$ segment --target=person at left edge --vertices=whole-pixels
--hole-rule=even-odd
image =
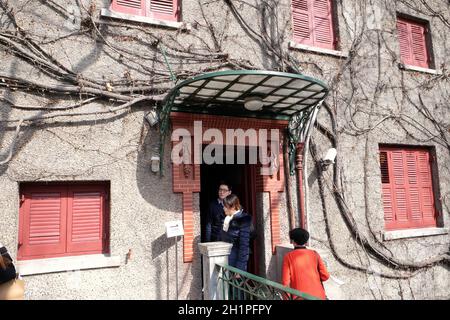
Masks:
[[[0,300],[24,300],[24,282],[17,273],[12,259],[5,246],[0,243]]]

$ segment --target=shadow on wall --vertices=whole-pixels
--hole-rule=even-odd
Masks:
[[[173,238],[167,238],[166,234],[162,234],[161,236],[156,239],[152,241],[151,250],[152,254],[152,258],[155,262],[155,269],[156,273],[153,275],[155,280],[156,288],[156,299],[160,300],[162,299],[167,300],[171,300],[170,293],[170,268],[169,270],[170,262],[170,254],[169,250],[174,246],[175,242]],[[163,270],[163,266],[161,262],[161,255],[165,255],[165,261],[164,265],[167,270]],[[163,282],[163,277],[164,273],[166,276],[164,284]]]
[[[164,175],[162,178],[159,172],[155,173],[151,171],[151,156],[159,156],[159,127],[149,128],[149,125],[144,121],[142,131],[143,141],[140,142],[140,147],[138,151],[136,167],[136,178],[138,189],[142,198],[148,203],[157,208],[166,212],[172,217],[174,212],[180,213],[180,220],[182,211],[181,204],[182,198],[181,194],[172,193],[172,178],[170,156],[170,149],[169,144],[165,143],[165,152],[163,161],[164,171]],[[165,220],[163,216],[160,220]],[[166,142],[170,139],[167,138]]]
[[[156,294],[155,299],[176,300],[176,287],[175,283],[176,279],[176,272],[175,268],[178,267],[178,281],[179,295],[180,299],[201,300],[202,284],[201,259],[196,259],[191,263],[187,264],[183,263],[183,257],[181,241],[181,237],[178,238],[178,264],[174,265],[175,253],[175,238],[168,238],[163,234],[152,242],[152,260],[154,260],[155,270],[154,276],[156,287]],[[200,257],[198,246],[200,239],[200,235],[194,238],[194,257]],[[190,273],[192,279],[189,283],[188,277]],[[187,297],[183,296],[184,292],[187,292]],[[189,284],[188,292],[185,288]],[[164,263],[161,262],[165,259]]]
[[[312,188],[313,184],[317,181],[318,177],[317,171],[315,167],[316,166],[310,166],[309,169],[310,174],[309,175],[307,179],[309,189],[310,188]]]
[[[193,262],[189,264],[190,271],[192,278],[189,291],[187,295],[186,299],[195,300],[203,300],[202,291],[202,269],[201,256],[198,245],[200,241],[200,236],[196,236],[194,239],[194,258]],[[184,281],[179,284],[183,285]]]

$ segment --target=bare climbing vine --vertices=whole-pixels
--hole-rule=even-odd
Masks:
[[[46,129],[47,124],[57,121],[67,124],[81,117],[96,116],[116,118],[126,116],[135,107],[150,103],[155,109],[173,86],[170,72],[164,60],[164,50],[179,80],[207,72],[226,69],[267,69],[297,73],[312,73],[328,81],[330,88],[330,94],[324,106],[326,120],[317,122],[316,127],[338,149],[342,139],[352,137],[364,144],[364,197],[367,219],[372,213],[369,200],[368,159],[372,133],[389,124],[414,141],[439,145],[450,153],[450,125],[448,121],[448,102],[450,98],[450,74],[445,58],[438,67],[440,74],[411,78],[402,77],[399,82],[393,82],[384,74],[400,63],[397,49],[392,46],[392,29],[372,27],[367,14],[376,5],[374,0],[353,1],[352,10],[360,14],[359,19],[350,19],[345,0],[335,1],[339,9],[340,31],[348,35],[348,55],[337,63],[331,72],[323,65],[287,49],[285,43],[291,38],[290,19],[282,18],[281,3],[289,7],[289,1],[264,0],[196,0],[200,9],[199,16],[191,24],[191,31],[187,26],[171,32],[157,32],[143,24],[100,18],[96,1],[73,1],[77,14],[54,1],[39,1],[44,8],[59,18],[79,20],[79,25],[71,31],[43,34],[29,28],[23,15],[31,1],[14,1],[0,0],[0,53],[4,58],[13,57],[29,68],[30,77],[10,72],[5,64],[0,69],[0,105],[3,110],[10,110],[14,116],[0,116],[0,124],[4,131],[14,131],[9,145],[3,142],[0,152],[0,166],[7,166],[13,159],[23,132],[32,126]],[[315,161],[323,212],[326,225],[330,223],[326,197],[331,195],[354,240],[365,254],[395,271],[381,276],[388,278],[407,279],[424,269],[449,261],[449,254],[445,253],[418,263],[397,259],[373,233],[362,231],[348,205],[342,182],[342,164],[336,162],[332,179],[327,179],[321,170],[317,148],[313,141],[310,150]],[[123,74],[107,79],[93,70],[79,71],[54,51],[55,46],[71,40],[95,46],[116,65],[125,70]],[[431,20],[439,22],[443,33],[450,33],[450,10],[442,10],[425,0],[378,1],[392,21],[401,6]],[[227,49],[229,30],[233,24],[239,26],[246,37],[258,46],[265,56],[264,66],[249,58],[239,58]],[[335,258],[344,266],[355,270],[367,272],[367,268],[350,264],[338,254],[331,234],[327,228],[328,241]],[[208,6],[219,6],[223,11],[220,27],[209,15]],[[374,83],[366,84],[368,70],[373,73]],[[443,206],[448,206],[448,192],[442,199]],[[442,1],[441,6],[449,8],[448,2]],[[180,41],[189,35],[191,42]],[[384,102],[384,96],[390,96],[389,103]],[[247,20],[248,15],[255,17],[254,21]],[[434,103],[430,96],[440,97]],[[367,70],[368,60],[374,63]],[[367,45],[375,50],[365,51]],[[35,101],[32,105],[23,101]],[[404,109],[405,104],[413,109]]]

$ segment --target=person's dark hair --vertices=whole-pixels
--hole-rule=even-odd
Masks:
[[[12,261],[7,257],[5,257],[0,254],[0,268],[4,270],[10,265],[11,265]]]
[[[231,184],[230,184],[227,182],[223,180],[221,180],[218,185],[217,188],[219,189],[221,185],[226,185],[228,187],[229,191],[232,191],[232,187]]]
[[[230,194],[223,200],[224,206],[228,208],[235,208],[239,210],[241,209],[241,207],[239,199],[236,194]]]
[[[302,246],[306,244],[308,242],[309,238],[309,233],[307,230],[300,228],[295,228],[290,231],[289,234],[290,239],[294,241],[297,244]]]

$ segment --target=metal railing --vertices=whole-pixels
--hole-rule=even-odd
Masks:
[[[278,283],[241,270],[227,265],[216,264],[216,267],[219,268],[218,287],[220,298],[226,300],[321,300],[319,298],[282,285]]]

